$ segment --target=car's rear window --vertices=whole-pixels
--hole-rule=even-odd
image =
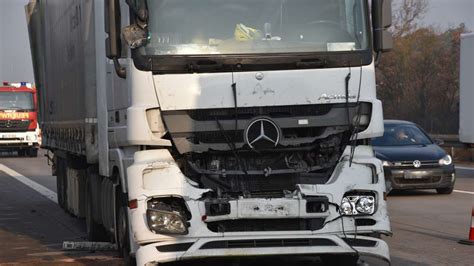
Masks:
[[[403,124],[385,124],[385,131],[384,136],[372,139],[372,146],[396,146],[419,145],[425,145],[432,144],[432,142],[426,134],[415,125]]]

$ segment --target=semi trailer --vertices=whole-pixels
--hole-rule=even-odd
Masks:
[[[474,143],[474,119],[472,115],[474,112],[473,105],[471,104],[474,99],[474,33],[466,33],[461,35],[460,70],[460,113],[459,136],[460,143],[464,143],[472,146]],[[471,159],[474,159],[474,155]]]
[[[40,103],[43,146],[50,151],[53,175],[57,177],[58,204],[71,214],[85,218],[88,236],[92,240],[107,239],[116,242],[120,253],[128,262],[135,258],[138,265],[151,265],[184,260],[270,256],[314,255],[330,262],[355,264],[361,254],[390,261],[388,246],[380,237],[391,234],[385,195],[386,191],[382,165],[368,143],[371,138],[383,135],[383,115],[381,102],[376,97],[375,66],[381,54],[391,49],[391,37],[387,30],[391,23],[391,1],[387,0],[172,0],[30,0],[26,9],[35,76]]]

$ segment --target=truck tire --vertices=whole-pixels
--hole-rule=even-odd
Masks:
[[[27,150],[27,155],[30,157],[37,157],[38,155],[38,149],[36,148],[31,148]]]
[[[57,157],[57,169],[56,174],[57,172],[56,180],[57,190],[58,204],[62,209],[66,210],[66,203],[67,201],[66,196],[67,198],[66,191],[67,191],[66,186],[66,167],[65,160],[61,158]]]
[[[452,193],[454,189],[454,187],[448,187],[446,188],[440,188],[436,189],[436,190],[438,194],[447,195]]]
[[[127,195],[123,193],[119,186],[116,192],[116,211],[117,215],[116,226],[117,245],[120,257],[123,258],[126,265],[136,265],[136,261],[130,254],[131,250],[129,238],[129,231],[128,212]]]
[[[86,194],[85,203],[85,220],[87,236],[90,241],[105,242],[109,240],[106,232],[102,225],[96,222],[93,217],[93,200],[91,187],[91,183],[87,181],[85,196]]]

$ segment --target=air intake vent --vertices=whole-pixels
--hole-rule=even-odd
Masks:
[[[258,240],[243,240],[221,241],[215,241],[204,244],[200,249],[221,249],[244,248],[257,248],[280,247],[298,247],[321,246],[338,246],[334,242],[328,239],[260,239]]]

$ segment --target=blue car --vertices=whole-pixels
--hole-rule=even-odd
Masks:
[[[440,194],[451,194],[453,190],[455,181],[455,169],[452,158],[439,145],[441,141],[433,141],[423,129],[412,122],[396,120],[384,120],[385,134],[381,137],[372,139],[372,143],[377,157],[383,162],[385,177],[387,185],[387,190],[435,189]]]

